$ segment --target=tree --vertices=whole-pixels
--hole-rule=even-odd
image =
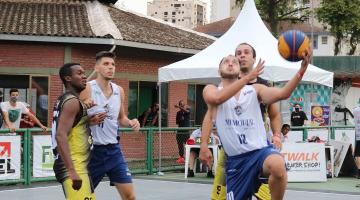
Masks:
[[[316,14],[319,21],[330,25],[329,31],[335,38],[335,42],[334,55],[336,55],[340,52],[342,40],[349,37],[350,38],[349,42],[350,48],[349,55],[353,55],[356,49],[357,44],[360,38],[360,4],[360,0],[322,0],[321,5],[317,10],[316,8]]]
[[[309,10],[309,6],[305,6],[304,4],[297,3],[297,0],[255,0],[256,5],[260,15],[265,22],[270,25],[270,30],[276,37],[279,32],[279,23],[282,21],[289,21],[293,23],[302,22],[308,19]],[[236,6],[242,6],[245,0],[236,0]]]

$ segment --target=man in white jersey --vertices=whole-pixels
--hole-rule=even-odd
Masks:
[[[227,199],[234,200],[242,200],[250,197],[253,193],[253,185],[260,174],[269,175],[269,186],[271,193],[271,199],[275,200],[284,198],[283,197],[287,182],[287,177],[284,160],[277,150],[271,147],[267,142],[266,133],[259,106],[260,102],[267,104],[271,104],[279,100],[288,98],[296,87],[306,70],[310,59],[310,54],[308,51],[303,55],[304,59],[298,73],[282,88],[271,88],[260,84],[246,85],[262,73],[264,62],[260,60],[256,68],[245,76],[238,80],[240,69],[239,61],[233,56],[227,56],[220,62],[219,71],[221,78],[221,87],[217,87],[213,85],[207,85],[203,91],[203,97],[208,106],[210,117],[215,120],[220,139],[228,159],[226,166]],[[210,165],[211,159],[211,154],[209,150],[206,150],[207,144],[202,142],[200,151],[205,152],[204,160],[207,165]],[[248,60],[244,60],[241,62],[248,62]]]
[[[355,127],[356,141],[355,150],[354,154],[355,160],[357,167],[357,178],[360,179],[360,98],[359,100],[359,105],[355,108],[353,112],[354,118]],[[359,185],[360,187],[360,184]]]
[[[106,174],[109,178],[111,183],[115,185],[122,199],[129,200],[135,199],[135,195],[131,175],[127,163],[121,150],[119,142],[120,138],[117,131],[119,127],[129,127],[138,132],[140,125],[137,119],[129,120],[125,113],[124,106],[125,94],[123,88],[111,82],[115,74],[115,57],[114,53],[102,51],[96,55],[95,71],[97,72],[97,78],[87,83],[86,89],[81,94],[81,99],[85,101],[89,107],[91,100],[95,105],[87,111],[90,118],[90,127],[94,145],[91,154],[89,165],[89,173],[95,188]]]

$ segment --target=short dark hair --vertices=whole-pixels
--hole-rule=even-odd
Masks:
[[[256,51],[253,46],[245,42],[242,43],[241,43],[236,47],[235,51],[235,56],[236,54],[236,52],[239,46],[242,45],[248,45],[252,50],[253,58],[256,58]]]
[[[97,53],[96,56],[96,62],[97,62],[103,58],[106,57],[114,59],[116,58],[115,54],[113,52],[105,51],[101,51]]]
[[[290,125],[288,124],[283,124],[282,128],[280,129],[282,130],[286,128],[290,129]]]
[[[13,89],[10,89],[9,94],[12,95],[10,94],[14,92],[18,92],[20,91],[16,88],[11,88]]]
[[[65,78],[66,76],[70,76],[72,75],[72,71],[71,67],[79,65],[77,66],[81,66],[80,65],[79,63],[67,63],[65,64],[61,67],[59,71],[59,75],[64,85],[66,85],[66,81]]]

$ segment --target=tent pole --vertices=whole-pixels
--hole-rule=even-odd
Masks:
[[[161,92],[161,82],[158,82],[159,93],[158,91],[159,97],[158,96],[159,102],[159,118],[158,122],[159,132],[159,156],[158,161],[159,159],[158,166],[158,170],[157,175],[160,176],[165,175],[163,174],[165,173],[161,172],[161,157],[162,141],[162,109]]]

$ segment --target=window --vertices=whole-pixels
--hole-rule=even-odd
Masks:
[[[313,38],[313,49],[318,49],[318,39],[317,35],[314,35]]]
[[[168,15],[168,12],[164,12],[164,15]]]
[[[154,13],[157,14],[157,12]]]
[[[172,12],[172,15],[176,15],[176,12]]]
[[[181,4],[174,4],[174,7],[181,7]]]
[[[156,82],[136,81],[130,81],[129,86],[128,110],[130,120],[131,118],[137,118],[143,114],[149,107],[158,101],[158,88]],[[162,122],[162,126],[167,126],[167,112],[168,104],[167,106],[168,96],[168,85],[164,82],[161,87],[161,102]]]
[[[0,75],[0,80],[2,80],[0,86],[0,90],[3,94],[3,99],[0,99],[0,101],[9,101],[9,92],[11,88],[17,88],[19,91],[19,101],[28,103],[30,106],[30,108],[43,125],[48,125],[48,107],[49,109],[48,100],[48,90],[49,80],[48,76],[42,76],[20,75]]]
[[[322,44],[325,44],[325,46],[328,42],[328,37],[326,36],[322,36],[321,38]]]
[[[201,125],[204,116],[207,110],[207,108],[206,104],[203,99],[202,94],[203,88],[204,90],[205,85],[188,85],[188,104],[191,108],[190,118],[191,124],[191,126],[197,125]]]
[[[172,23],[175,23],[176,21],[176,19],[172,19]]]

